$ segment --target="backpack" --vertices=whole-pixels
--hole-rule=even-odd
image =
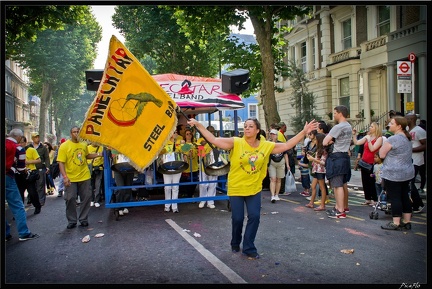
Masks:
[[[50,166],[50,171],[52,178],[53,179],[57,178],[60,174],[60,172],[59,165],[57,161],[57,156],[58,152],[57,150],[54,156],[52,164]]]

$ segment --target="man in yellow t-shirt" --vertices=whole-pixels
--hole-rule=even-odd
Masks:
[[[87,159],[102,157],[102,153],[93,153],[89,154],[86,142],[81,142],[78,140],[79,128],[75,126],[70,129],[71,138],[62,144],[59,149],[57,159],[59,166],[60,172],[63,177],[65,189],[63,197],[65,199],[66,207],[66,217],[68,221],[67,229],[71,229],[76,227],[78,218],[80,222],[80,227],[88,227],[88,216],[92,194],[91,189],[91,176],[88,167]],[[79,194],[80,198],[80,212],[78,217],[77,215],[77,205],[76,200]]]

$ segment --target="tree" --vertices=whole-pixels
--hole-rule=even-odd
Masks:
[[[31,81],[30,88],[30,93],[34,95],[39,95],[41,99],[40,114],[39,132],[41,136],[45,137],[45,124],[47,109],[52,97],[54,107],[58,107],[60,102],[63,106],[67,100],[75,101],[73,104],[76,105],[77,97],[82,94],[85,78],[84,74],[86,69],[90,68],[96,56],[95,46],[101,39],[101,28],[90,11],[88,5],[85,18],[81,20],[80,24],[66,25],[63,30],[55,30],[47,29],[37,33],[36,41],[27,41],[22,43],[22,54],[13,57],[23,66],[28,69]],[[58,117],[65,118],[58,114],[54,114]]]
[[[296,115],[291,117],[291,124],[295,133],[299,132],[303,129],[305,122],[313,119],[318,120],[322,118],[314,114],[314,109],[316,109],[315,103],[316,99],[313,93],[308,91],[307,84],[309,81],[306,77],[306,75],[300,67],[296,67],[294,62],[290,62],[290,64],[288,67],[289,73],[289,77],[293,93],[290,99],[292,105],[296,111]]]
[[[260,71],[252,70],[251,75],[251,80],[256,80],[261,79],[261,83],[252,83],[252,87],[260,91],[260,97],[264,110],[266,126],[280,121],[280,117],[276,107],[275,93],[276,89],[275,84],[276,74],[285,75],[283,61],[284,54],[282,49],[285,43],[282,36],[288,29],[281,20],[292,20],[296,16],[302,16],[308,14],[311,8],[310,6],[279,6],[265,5],[263,6],[184,6],[177,6],[173,8],[176,12],[175,16],[181,15],[186,19],[189,26],[182,25],[182,29],[188,32],[188,35],[195,35],[200,31],[208,31],[222,29],[230,25],[234,25],[241,29],[248,16],[251,20],[258,45],[259,51],[255,51],[254,47],[250,47],[252,56],[244,58],[239,61],[234,57],[226,56],[227,64],[231,64],[233,68],[242,68],[240,66],[253,67],[254,63],[248,63],[245,61],[257,61],[253,55],[260,58]],[[277,28],[277,22],[281,27]],[[181,24],[186,22],[177,21]],[[261,74],[261,77],[255,74]]]
[[[156,63],[156,67],[151,70],[156,73],[172,73],[190,75],[213,77],[218,73],[218,69],[217,52],[222,48],[221,41],[217,42],[215,35],[221,36],[212,31],[212,39],[208,38],[201,42],[184,32],[173,17],[173,12],[158,6],[146,6],[142,5],[138,6],[122,5],[115,8],[115,13],[112,18],[114,26],[119,29],[126,39],[125,44],[132,53],[139,59],[145,59],[148,55]]]
[[[89,9],[85,6],[79,5],[52,5],[36,6],[30,5],[26,6],[22,5],[5,5],[5,32],[6,40],[5,44],[6,50],[6,60],[12,56],[22,54],[22,43],[29,41],[36,41],[37,35],[38,33],[47,29],[55,30],[64,29],[66,24],[70,24],[79,23],[85,16]]]

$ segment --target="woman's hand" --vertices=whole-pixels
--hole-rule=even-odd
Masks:
[[[311,131],[316,130],[317,130],[319,124],[314,118],[312,121],[308,123],[307,121],[304,126],[303,131],[305,135],[309,134]]]

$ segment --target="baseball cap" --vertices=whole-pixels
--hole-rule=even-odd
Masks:
[[[63,138],[60,140],[60,143],[64,143],[66,140],[67,139]]]
[[[270,134],[276,134],[277,136],[278,132],[278,131],[274,129],[273,128],[270,132]]]
[[[40,135],[39,134],[38,132],[37,132],[32,132],[31,135],[32,138]]]

